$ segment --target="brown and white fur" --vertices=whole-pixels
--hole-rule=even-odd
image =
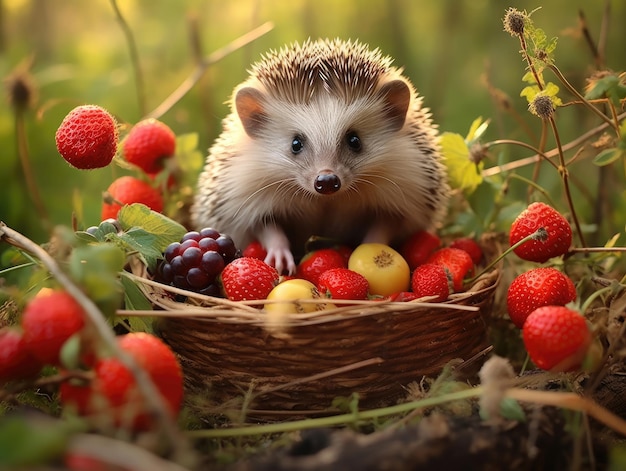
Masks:
[[[232,113],[224,120],[222,133],[212,147],[199,180],[197,195],[192,210],[192,219],[196,228],[213,227],[230,235],[240,248],[257,238],[268,252],[266,260],[280,271],[295,271],[293,251],[302,251],[307,238],[313,235],[330,237],[342,242],[356,244],[363,242],[397,243],[419,229],[432,229],[445,212],[449,190],[437,142],[437,133],[427,110],[410,82],[399,69],[391,66],[391,60],[360,42],[336,40],[309,41],[271,52],[253,66],[249,78],[235,89],[232,99]]]

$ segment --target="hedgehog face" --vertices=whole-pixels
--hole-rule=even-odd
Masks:
[[[254,143],[258,155],[274,156],[266,160],[281,163],[275,175],[292,179],[308,197],[341,195],[355,189],[355,185],[366,185],[371,171],[377,172],[376,167],[383,162],[392,138],[397,137],[404,125],[411,98],[411,92],[408,84],[402,80],[393,80],[348,103],[330,89],[319,91],[304,103],[297,103],[290,99],[270,97],[267,91],[248,86],[240,89],[235,96],[235,108],[246,134]]]

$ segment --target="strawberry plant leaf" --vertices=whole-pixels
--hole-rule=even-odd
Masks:
[[[133,310],[152,310],[153,306],[133,280],[129,278],[125,272],[122,272],[121,281],[124,288],[126,309]]]
[[[134,227],[123,233],[118,235],[119,240],[125,243],[132,251],[136,252],[142,261],[151,270],[155,270],[157,262],[162,256],[163,249],[161,249],[158,240],[158,236],[142,228]]]
[[[140,228],[154,237],[154,240],[149,242],[161,253],[172,242],[179,241],[186,232],[185,227],[160,213],[150,210],[147,206],[136,203],[122,207],[118,215],[118,220],[122,228],[129,233],[131,228]],[[146,245],[147,240],[144,239],[139,241],[142,245]]]

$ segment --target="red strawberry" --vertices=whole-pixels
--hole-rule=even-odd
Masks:
[[[512,321],[518,328],[522,328],[529,314],[539,307],[549,305],[558,305],[563,306],[576,298],[576,292],[572,280],[557,269],[550,267],[538,267],[525,272],[516,277],[510,285],[507,294],[507,306],[509,315]]]
[[[411,270],[424,263],[433,252],[441,246],[441,240],[436,234],[422,230],[413,234],[410,238],[406,240],[401,249],[400,253],[407,262]]]
[[[267,251],[262,245],[259,241],[255,240],[248,244],[242,251],[242,256],[256,258],[260,260],[265,260],[267,255]]]
[[[412,274],[411,285],[412,290],[418,298],[426,296],[436,296],[433,302],[441,302],[446,300],[450,293],[450,281],[447,274],[446,268],[442,264],[426,263],[417,267]]]
[[[347,268],[334,268],[324,272],[319,276],[317,288],[321,295],[334,299],[353,300],[363,300],[368,298],[369,283],[366,278],[361,274]]]
[[[21,325],[24,333],[23,338],[25,345],[34,357],[44,364],[58,365],[60,361],[59,354],[62,346],[70,337],[78,332],[83,328],[85,321],[83,308],[76,302],[74,298],[65,291],[55,290],[44,288],[27,304],[22,314]]]
[[[114,118],[103,108],[93,105],[83,105],[75,108],[65,117],[56,132],[55,138],[57,150],[69,164],[79,169],[93,169],[107,166],[115,155],[117,148],[118,130]]]
[[[95,377],[91,384],[77,385],[67,382],[63,384],[60,391],[62,404],[73,404],[81,415],[101,413],[109,418],[118,426],[130,425],[133,430],[145,430],[151,426],[152,419],[145,409],[145,401],[138,388],[134,376],[118,358],[101,358],[94,367]],[[181,367],[171,349],[160,339],[152,335],[143,332],[139,333],[131,333],[118,337],[119,347],[131,357],[145,370],[162,396],[172,416],[176,416],[181,406],[183,395],[183,379]]]
[[[252,300],[266,299],[267,295],[279,281],[279,275],[275,268],[258,259],[250,257],[242,257],[234,260],[225,266],[220,276],[223,294],[229,299],[233,301]]]
[[[43,366],[41,362],[34,357],[28,349],[23,338],[23,332],[15,328],[4,328],[0,330],[0,383],[12,380],[26,379],[34,377],[38,374]]]
[[[536,202],[529,205],[515,220],[510,228],[509,239],[511,246],[540,229],[544,230],[541,234],[517,247],[514,251],[519,257],[525,260],[541,263],[545,262],[551,258],[565,254],[568,250],[572,241],[572,230],[570,224],[558,211],[542,202]]]
[[[579,367],[591,343],[591,332],[584,317],[580,313],[563,306],[544,306],[535,310],[528,316],[522,331],[525,347],[531,359],[539,369],[554,371],[569,371]]]
[[[309,281],[317,286],[320,274],[328,270],[334,268],[347,268],[344,256],[335,249],[331,248],[321,249],[310,252],[304,256],[298,265],[295,276]]]
[[[124,204],[141,203],[147,206],[151,209],[157,212],[162,212],[164,204],[161,193],[146,182],[131,176],[123,176],[112,182],[107,191],[112,198],[117,201]],[[109,203],[103,202],[101,218],[104,220],[111,218],[115,219],[121,207],[118,203]]]
[[[464,250],[448,247],[444,247],[433,252],[426,262],[442,265],[448,270],[451,278],[454,291],[457,292],[462,291],[464,278],[472,273],[474,265],[469,254]]]
[[[139,167],[149,174],[153,174],[158,172],[163,169],[163,160],[174,155],[176,146],[176,137],[173,131],[165,124],[155,119],[147,119],[136,124],[131,130],[122,145],[124,157],[129,162]]]
[[[482,249],[478,244],[476,240],[470,237],[463,237],[452,240],[448,247],[463,249],[470,255],[474,264],[477,265],[480,263],[483,257],[483,253]]]

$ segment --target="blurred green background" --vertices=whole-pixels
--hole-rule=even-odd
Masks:
[[[161,118],[178,134],[199,133],[199,148],[204,152],[219,132],[221,119],[227,114],[226,102],[234,86],[245,78],[248,66],[266,50],[311,37],[357,38],[393,57],[424,97],[442,131],[465,133],[476,116],[493,119],[486,139],[509,138],[528,140],[518,121],[495,104],[487,82],[508,94],[514,107],[535,131],[539,128],[538,120],[527,113],[525,99],[519,97],[524,69],[518,41],[503,31],[502,17],[509,6],[528,11],[541,7],[532,17],[536,25],[559,39],[556,54],[557,65],[579,90],[595,64],[579,28],[579,10],[585,13],[591,34],[598,40],[605,1],[561,0],[504,3],[498,0],[443,1],[405,0],[303,0],[279,1],[244,0],[228,1],[194,0],[120,0],[119,7],[134,35],[144,75],[147,110],[155,109],[194,69],[199,54],[206,55],[268,20],[274,23],[272,31],[212,66],[197,86]],[[99,223],[101,193],[122,170],[115,166],[93,171],[71,169],[56,152],[54,134],[63,117],[75,106],[88,103],[104,106],[122,122],[135,123],[142,117],[135,86],[128,45],[111,3],[105,0],[0,0],[0,74],[6,82],[28,61],[36,95],[25,117],[28,150],[36,181],[52,223],[70,225],[73,209],[78,209],[81,222],[86,225]],[[28,191],[16,147],[15,118],[6,96],[0,107],[0,220],[41,243],[48,237]],[[606,66],[619,71],[624,67],[626,1],[610,1],[611,14],[608,28]],[[592,127],[598,120],[574,106],[559,112],[559,126],[564,143]],[[510,160],[529,155],[528,150],[498,149],[501,159]],[[583,169],[576,171],[583,180],[593,182],[596,174]],[[545,187],[560,186],[554,171]],[[614,223],[622,231],[624,215],[622,211]],[[82,208],[74,208],[77,200],[82,201]],[[562,91],[564,101],[572,98]],[[614,196],[623,200],[622,190]]]

